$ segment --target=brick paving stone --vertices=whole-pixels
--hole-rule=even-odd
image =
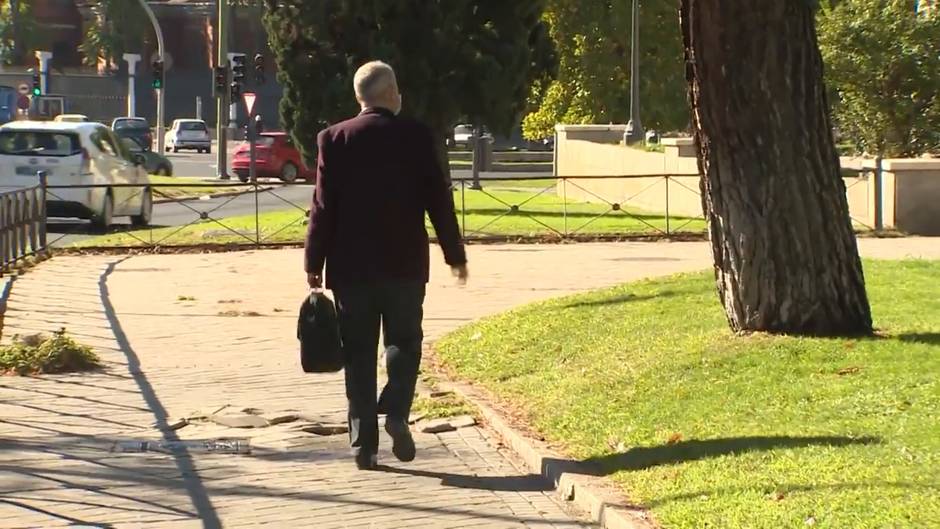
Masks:
[[[15,335],[63,329],[96,349],[107,367],[96,373],[0,379],[0,518],[2,527],[64,527],[77,524],[164,528],[215,527],[297,527],[570,528],[587,526],[549,491],[547,483],[525,471],[479,427],[437,435],[415,434],[420,457],[410,465],[395,462],[384,434],[380,462],[390,466],[383,472],[359,473],[349,457],[344,436],[319,436],[298,431],[296,422],[246,430],[197,421],[174,431],[168,425],[199,410],[256,408],[266,414],[297,413],[305,423],[345,421],[344,389],[341,375],[305,375],[300,371],[294,334],[295,314],[305,290],[301,251],[289,250],[196,255],[88,256],[55,258],[16,280],[6,306],[4,341]],[[710,254],[705,243],[622,243],[610,244],[470,247],[471,277],[468,287],[455,287],[436,250],[426,309],[426,334],[430,342],[466,322],[525,303],[648,277],[707,268]],[[193,441],[227,436],[251,439],[252,455],[224,455],[193,451],[173,454],[112,452],[115,442],[133,440]],[[861,240],[863,254],[882,258],[913,257],[940,258],[937,239]],[[224,317],[220,312],[235,309],[260,313],[260,317]]]

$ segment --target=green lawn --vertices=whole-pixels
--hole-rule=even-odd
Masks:
[[[667,228],[663,216],[645,214],[630,209],[630,215],[622,211],[613,211],[607,204],[565,203],[552,189],[540,194],[548,186],[527,188],[528,181],[521,188],[516,181],[487,183],[484,191],[454,191],[458,220],[463,226],[468,237],[503,236],[556,236],[560,233],[584,235],[601,235],[622,234],[627,235],[656,234]],[[82,241],[77,246],[135,246],[162,242],[168,245],[227,244],[252,242],[255,236],[255,216],[249,215],[220,219],[218,223],[209,220],[183,228],[176,227],[111,234]],[[295,209],[263,214],[260,219],[262,243],[301,242],[306,231],[304,212]],[[704,219],[673,218],[670,222],[671,231],[704,231]],[[517,213],[510,210],[513,205],[519,206]]]
[[[595,472],[612,477],[632,500],[649,508],[665,528],[915,528],[940,527],[940,340],[940,262],[914,261],[899,262],[869,261],[865,263],[878,339],[820,339],[774,336],[734,337],[728,331],[710,273],[681,275],[533,305],[465,327],[437,344],[439,358],[459,377],[477,382],[528,417],[532,426],[575,458],[591,462]]]

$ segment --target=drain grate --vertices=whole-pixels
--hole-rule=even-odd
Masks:
[[[155,440],[129,440],[115,442],[110,452],[123,453],[165,453],[170,454],[191,453],[246,455],[251,455],[250,438],[217,438],[216,439],[175,441]]]

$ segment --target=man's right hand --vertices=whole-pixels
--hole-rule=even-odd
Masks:
[[[466,264],[451,267],[452,274],[456,277],[459,285],[465,285],[469,276],[468,266]]]

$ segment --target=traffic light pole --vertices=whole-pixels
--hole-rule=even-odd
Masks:
[[[228,106],[227,102],[228,94],[226,89],[217,94],[217,121],[216,128],[218,144],[217,149],[217,177],[223,180],[230,179],[227,168],[227,126]],[[217,0],[218,8],[218,47],[217,66],[228,65],[228,41],[227,36],[228,0]]]
[[[157,146],[157,152],[162,154],[165,149],[165,73],[161,88],[156,90],[157,100],[157,122],[156,126]],[[140,0],[140,4],[147,14],[153,26],[156,35],[158,46],[159,61],[165,69],[165,48],[162,30],[158,21],[154,13],[151,8],[145,0]]]
[[[254,113],[252,112],[249,117],[247,130],[248,128],[249,156],[249,179],[252,184],[257,183],[256,156],[256,142],[258,134],[257,127],[254,117]]]

